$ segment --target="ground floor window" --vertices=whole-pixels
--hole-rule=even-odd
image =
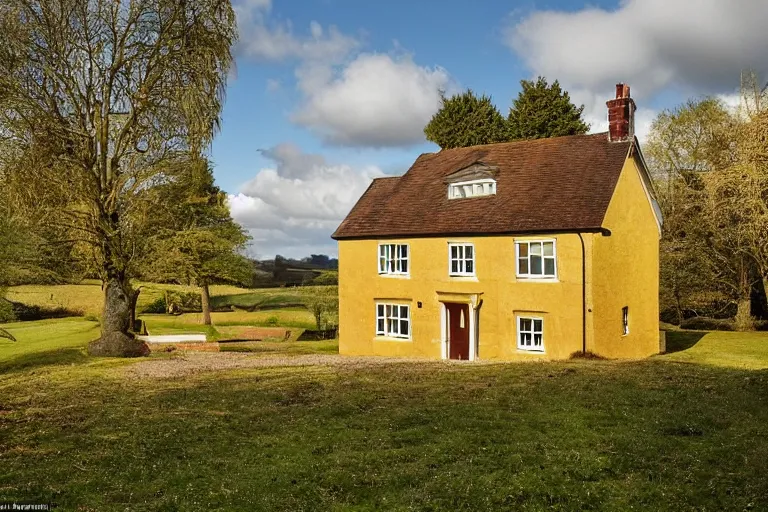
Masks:
[[[532,351],[544,351],[543,344],[543,319],[539,318],[523,317],[518,317],[517,321],[518,325],[518,349]]]
[[[411,334],[410,327],[410,306],[398,304],[376,303],[376,334],[382,336],[410,339]]]

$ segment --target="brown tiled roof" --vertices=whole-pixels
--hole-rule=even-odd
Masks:
[[[333,235],[334,239],[472,234],[556,232],[600,229],[606,211],[632,142],[609,142],[607,133],[601,133],[457,148],[421,155],[403,177],[376,178]],[[496,168],[497,191],[495,195],[470,198],[448,199],[446,176],[478,162]]]

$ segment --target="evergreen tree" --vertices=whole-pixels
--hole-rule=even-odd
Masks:
[[[471,89],[448,98],[443,94],[441,108],[434,115],[424,130],[427,139],[437,144],[443,149],[462,147],[500,142],[505,141],[505,125],[504,118],[492,102],[490,97],[485,95],[478,97]]]
[[[197,285],[200,289],[204,325],[211,325],[209,285],[222,282],[240,284],[250,281],[252,267],[247,258],[240,253],[249,238],[238,224],[233,221],[226,200],[226,194],[215,185],[211,167],[205,158],[194,158],[183,164],[191,167],[191,172],[180,174],[180,178],[147,192],[165,196],[165,209],[157,209],[158,202],[150,200],[146,203],[154,208],[151,213],[152,222],[146,224],[146,258],[141,264],[140,272],[144,278],[152,280]]]
[[[507,140],[535,139],[587,133],[589,126],[582,120],[583,105],[577,107],[572,103],[568,92],[563,90],[557,80],[548,86],[546,79],[542,77],[538,77],[537,81],[521,80],[522,89],[510,110],[507,122]]]

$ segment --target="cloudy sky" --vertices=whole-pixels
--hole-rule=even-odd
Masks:
[[[612,96],[616,82],[630,83],[638,108],[636,127],[641,140],[657,112],[691,97],[718,95],[731,100],[737,88],[740,70],[746,67],[768,72],[768,7],[765,0],[628,0],[622,1],[512,0],[401,0],[373,1],[345,0],[234,0],[241,37],[236,52],[237,68],[229,84],[222,128],[212,149],[217,183],[229,193],[233,217],[250,231],[253,238],[251,253],[264,259],[279,254],[298,258],[313,253],[337,254],[337,248],[330,235],[375,176],[404,173],[419,154],[439,150],[424,139],[422,129],[439,105],[439,90],[455,92],[468,88],[490,95],[505,116],[520,87],[519,80],[542,75],[565,86],[576,103],[585,105],[585,117],[595,132],[607,129],[605,102]]]

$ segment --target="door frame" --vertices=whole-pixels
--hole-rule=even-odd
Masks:
[[[450,356],[449,343],[449,334],[450,330],[449,325],[448,311],[445,305],[447,303],[455,303],[469,305],[468,325],[469,331],[469,349],[468,360],[473,361],[477,359],[478,334],[479,320],[478,310],[481,303],[479,299],[479,294],[457,294],[453,293],[443,295],[438,292],[438,299],[440,303],[441,353],[442,360],[448,360]]]

